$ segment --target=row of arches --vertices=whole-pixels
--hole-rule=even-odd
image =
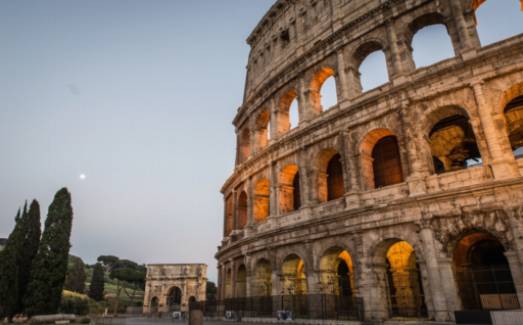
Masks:
[[[316,71],[301,85],[297,82],[288,89],[284,89],[277,97],[274,107],[261,108],[255,117],[255,121],[252,126],[244,125],[239,131],[239,140],[238,146],[239,162],[243,162],[255,151],[259,151],[267,146],[270,139],[278,137],[297,127],[300,122],[307,120],[336,105],[338,101],[352,98],[364,92],[386,83],[395,75],[412,71],[417,67],[427,66],[455,56],[463,46],[460,42],[460,35],[448,17],[441,13],[435,12],[427,12],[409,22],[406,32],[396,36],[410,54],[398,62],[386,40],[379,37],[371,37],[358,46],[349,54],[338,56]],[[516,25],[515,34],[523,31],[523,26]],[[482,7],[477,10],[480,14],[492,9]],[[349,72],[340,71],[340,61],[345,61],[342,66],[349,65],[343,69]],[[399,53],[395,56],[406,56]],[[489,3],[485,7],[494,5]]]
[[[319,292],[325,294],[343,297],[366,296],[361,281],[369,281],[369,277],[359,273],[362,268],[346,248],[335,246],[326,250],[319,259],[319,266],[313,267],[305,262],[313,259],[294,253],[289,254],[278,263],[265,258],[258,259],[253,265],[252,276],[247,278],[246,265],[242,263],[235,269],[227,267],[225,279],[225,298],[288,296],[303,296]],[[505,255],[505,248],[497,238],[488,232],[470,230],[463,233],[457,241],[452,252],[452,261],[453,279],[446,279],[455,283],[461,306],[453,306],[458,310],[494,310],[519,308],[519,302],[508,259]],[[390,238],[377,245],[371,257],[371,268],[368,272],[375,274],[377,282],[373,284],[380,292],[372,297],[377,301],[367,301],[366,304],[385,304],[390,317],[428,317],[430,306],[433,302],[429,292],[434,285],[442,286],[441,283],[429,283],[427,266],[421,251],[409,242],[400,238]],[[236,272],[236,286],[233,282],[232,272]]]
[[[162,306],[161,302],[160,297],[155,295],[150,298],[149,303],[149,313],[153,314],[157,314],[161,310],[169,313],[177,311],[187,311],[187,306],[183,304],[187,304],[189,306],[197,301],[197,300],[194,296],[190,296],[189,299],[184,302],[182,299],[183,294],[181,288],[173,285],[167,292],[164,302],[165,306]]]
[[[234,229],[242,229],[248,224],[248,210],[249,200],[252,201],[254,222],[262,222],[267,219],[271,212],[271,191],[277,189],[278,213],[283,214],[298,210],[308,198],[303,196],[303,187],[310,183],[315,189],[316,196],[312,200],[321,203],[342,198],[346,192],[351,190],[347,182],[349,170],[346,159],[342,157],[342,153],[333,147],[322,150],[315,159],[313,172],[308,175],[314,181],[307,183],[301,176],[298,164],[288,164],[281,169],[277,178],[277,187],[272,187],[269,177],[261,177],[253,184],[253,198],[249,197],[247,188],[238,192],[235,207],[233,203],[233,196],[228,196],[226,204],[226,236]],[[442,108],[431,113],[426,126],[427,131],[422,139],[433,160],[425,162],[435,174],[446,173],[481,165],[483,161],[475,130],[465,109],[455,106]],[[376,189],[404,182],[407,171],[404,165],[405,158],[401,151],[400,141],[395,133],[388,129],[375,129],[364,136],[358,147],[359,173],[361,188],[365,190]],[[504,110],[507,129],[508,141],[515,158],[523,157],[523,96],[517,96],[518,92],[514,92],[513,99],[508,100]],[[237,212],[237,223],[233,221],[235,208]],[[523,87],[519,89],[523,94]]]

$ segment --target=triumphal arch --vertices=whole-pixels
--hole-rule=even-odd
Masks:
[[[296,318],[316,317],[379,320],[401,317],[453,322],[456,311],[485,310],[520,310],[523,300],[523,33],[484,47],[478,38],[476,10],[485,1],[457,0],[277,0],[248,38],[250,49],[244,99],[233,122],[237,133],[237,154],[234,172],[221,188],[224,196],[224,234],[218,250],[219,294],[225,309],[239,309],[253,317],[274,317],[278,310],[291,310]],[[420,30],[433,25],[443,26],[454,53],[448,58],[423,67],[415,65],[412,42]],[[386,83],[368,90],[363,87],[361,68],[368,56],[380,53],[385,63]],[[327,107],[321,94],[326,82],[334,82],[337,102]],[[514,10],[520,11],[519,2],[514,1]]]
[[[206,297],[207,273],[207,265],[203,264],[148,264],[147,268],[143,312],[145,314],[171,314],[176,311],[186,313],[189,309],[190,302],[204,302]]]

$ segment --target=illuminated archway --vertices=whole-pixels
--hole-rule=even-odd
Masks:
[[[250,139],[250,131],[248,128],[244,128],[240,133],[238,144],[239,146],[239,162],[242,163],[246,161],[250,155],[251,154]]]
[[[169,292],[167,298],[167,304],[169,311],[180,311],[181,309],[182,296],[182,292],[180,288],[178,287],[174,287],[169,290]]]
[[[335,247],[326,251],[320,260],[320,268],[321,276],[320,280],[322,284],[324,293],[337,295],[338,296],[348,297],[354,295],[355,289],[353,263],[352,258],[348,251],[342,249],[337,247]]]
[[[505,118],[507,122],[507,129],[509,136],[510,144],[514,154],[517,159],[523,157],[523,94],[513,99],[506,105],[504,110]]]
[[[255,222],[261,222],[266,220],[270,213],[270,183],[268,179],[263,178],[257,181],[254,188],[254,201],[253,210],[254,218]]]
[[[299,114],[297,98],[297,92],[294,88],[288,91],[280,98],[278,106],[277,121],[276,129],[278,134],[284,134],[290,130],[298,126],[299,118]]]
[[[238,267],[237,271],[236,280],[236,293],[235,297],[238,298],[242,298],[247,296],[247,273],[245,265],[244,266],[243,264]]]
[[[238,198],[237,215],[237,228],[240,229],[244,229],[247,224],[248,219],[247,210],[247,202],[248,200],[247,195],[245,191],[243,191],[239,194]]]
[[[286,257],[282,265],[282,287],[284,295],[303,295],[307,294],[307,281],[304,262],[299,256],[293,254]]]
[[[300,190],[300,185],[298,165],[292,164],[283,168],[280,174],[279,185],[280,194],[279,197],[280,210],[282,213],[286,213],[297,210],[301,207]]]
[[[266,110],[261,112],[258,116],[256,120],[256,148],[259,150],[263,149],[267,147],[270,136],[270,114],[268,110]]]
[[[255,267],[254,275],[253,296],[258,297],[267,297],[272,295],[272,269],[269,261],[264,259],[260,259],[257,263]]]
[[[507,260],[504,254],[505,250],[502,244],[493,236],[484,232],[472,232],[461,239],[456,245],[453,258],[455,274],[461,300],[464,309],[469,310],[475,310],[482,309],[486,310],[507,309],[519,309],[519,303],[510,268]]]
[[[312,106],[315,112],[319,113],[336,105],[337,103],[337,92],[336,87],[335,72],[332,68],[328,67],[322,67],[314,76],[311,82],[310,89],[310,98]]]
[[[345,190],[342,159],[340,154],[335,149],[326,149],[320,152],[318,170],[318,198],[321,203],[340,198],[345,194]]]
[[[234,209],[233,204],[233,196],[229,195],[226,200],[226,215],[225,226],[224,233],[225,231],[225,236],[228,236],[232,231],[234,227],[234,223],[233,210]]]
[[[420,270],[413,247],[407,241],[397,241],[388,248],[386,253],[387,277],[388,290],[391,316],[408,317],[423,317],[427,316],[427,310],[425,302]]]

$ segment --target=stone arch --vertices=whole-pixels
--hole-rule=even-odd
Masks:
[[[241,191],[238,196],[237,211],[237,229],[243,229],[247,225],[248,219],[248,197],[246,192],[245,191]]]
[[[476,26],[478,37],[481,41],[481,45],[484,46],[498,42],[519,34],[523,30],[523,25],[520,20],[520,14],[523,9],[523,0],[520,0],[520,7],[515,0],[513,1],[489,1],[467,0],[466,8],[470,10],[474,16],[473,20]],[[505,28],[497,28],[495,33],[488,33],[494,27],[499,27],[500,24],[496,21],[492,19],[494,12],[497,16],[503,15],[504,19],[512,23]]]
[[[167,296],[166,304],[170,312],[175,311],[179,311],[181,310],[182,300],[182,291],[179,287],[175,286],[174,286],[169,289]]]
[[[523,83],[514,85],[505,91],[502,97],[501,105],[505,119],[506,125],[506,129],[511,148],[516,158],[520,158],[523,157]]]
[[[254,278],[252,291],[253,291],[252,295],[255,297],[268,297],[272,295],[272,267],[270,261],[264,258],[260,258],[256,263],[254,267]]]
[[[284,295],[307,295],[307,279],[305,265],[304,260],[298,255],[293,253],[289,255],[284,259],[281,267],[282,277],[282,290]]]
[[[355,295],[356,289],[354,271],[354,263],[351,254],[346,250],[338,246],[334,246],[326,250],[322,255],[320,259],[320,281],[323,287],[323,291],[328,294],[333,294],[338,296],[347,297]]]
[[[378,285],[381,291],[381,297],[389,297],[381,303],[387,303],[388,307],[389,317],[427,317],[428,313],[425,299],[424,288],[421,273],[419,256],[411,243],[398,237],[385,239],[374,247],[372,258],[374,259],[373,268],[378,277]]]
[[[286,133],[298,125],[291,125],[292,115],[294,114],[298,114],[298,121],[299,119],[299,111],[293,103],[297,102],[298,97],[298,93],[295,88],[291,88],[282,94],[278,101],[277,122],[276,129],[278,134],[281,135]]]
[[[356,92],[360,93],[363,91],[369,90],[374,87],[364,87],[362,80],[362,75],[365,76],[365,71],[361,71],[362,66],[367,59],[373,54],[377,52],[382,52],[385,59],[386,71],[382,71],[381,78],[377,78],[384,83],[387,83],[390,79],[391,72],[391,67],[389,63],[388,53],[386,52],[386,48],[383,44],[381,40],[375,39],[367,40],[356,48],[352,55],[352,65],[356,70],[356,77],[354,81],[356,83],[355,88]],[[378,86],[377,84],[372,86]]]
[[[363,183],[367,189],[372,189],[395,184],[403,182],[403,171],[398,139],[390,129],[380,128],[371,131],[365,135],[360,144],[359,149],[361,157],[361,174],[363,179]]]
[[[320,202],[325,202],[342,197],[345,193],[343,170],[343,162],[341,156],[336,149],[329,148],[321,151],[318,160],[318,198]]]
[[[450,58],[454,56],[458,53],[459,45],[459,40],[451,33],[449,21],[444,15],[438,12],[429,12],[431,13],[426,13],[412,20],[408,25],[406,38],[410,46],[409,47],[412,53],[413,61],[417,67],[425,66],[433,64],[442,60]],[[446,56],[439,56],[422,65],[418,64],[421,62],[416,62],[415,55],[415,39],[420,31],[427,28],[432,28],[433,30],[438,26],[445,26],[445,31],[448,36],[448,42],[453,52]]]
[[[269,179],[265,178],[261,178],[256,181],[254,188],[254,196],[253,213],[255,222],[261,222],[265,221],[268,217],[270,213],[270,183]]]
[[[486,310],[497,309],[519,309],[520,305],[517,294],[516,289],[508,261],[504,254],[506,249],[500,241],[494,236],[488,232],[469,229],[462,234],[456,244],[453,253],[453,264],[456,281],[463,308],[466,310],[475,310],[482,309]]]
[[[150,307],[149,309],[151,314],[155,314],[158,313],[159,303],[159,298],[156,296],[155,296],[151,298],[150,303]]]
[[[334,80],[334,88],[337,88],[336,75],[335,69],[331,68],[333,67],[324,66],[317,71],[312,78],[310,85],[310,100],[312,108],[315,113],[320,113],[326,109],[330,108],[331,106],[325,107],[324,102],[322,102],[322,98],[324,94],[322,91],[324,86],[328,80]],[[336,100],[337,98],[337,92],[336,94]]]
[[[240,132],[238,141],[238,145],[239,149],[238,151],[239,157],[239,162],[242,163],[246,161],[250,155],[251,154],[250,133],[250,129],[247,126],[240,130]]]
[[[234,214],[233,209],[234,211],[233,195],[228,195],[226,199],[225,206],[225,220],[224,235],[227,236],[231,233],[234,227]]]
[[[256,148],[259,150],[263,149],[267,146],[270,139],[270,111],[267,109],[263,109],[258,115],[255,122],[256,130]]]
[[[431,151],[433,159],[433,172],[440,173],[458,170],[478,165],[482,163],[481,155],[473,128],[466,110],[457,106],[440,107],[433,111],[428,115],[426,120],[427,132],[427,141]]]
[[[299,169],[296,164],[289,164],[282,169],[279,176],[279,189],[280,193],[279,198],[280,210],[282,213],[286,213],[294,211],[299,209],[301,205],[300,192],[300,186]]]
[[[247,270],[245,264],[240,264],[237,269],[236,272],[236,290],[235,297],[238,298],[242,298],[247,296]]]

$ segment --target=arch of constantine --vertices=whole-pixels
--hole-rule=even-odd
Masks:
[[[243,298],[265,302],[257,315],[274,315],[276,310],[289,309],[296,315],[316,312],[321,304],[311,297],[327,293],[360,308],[365,320],[383,320],[398,317],[413,317],[441,321],[453,321],[455,311],[521,309],[523,298],[523,34],[483,47],[480,43],[476,28],[475,10],[483,1],[461,0],[277,0],[247,39],[251,49],[248,62],[244,101],[234,120],[237,136],[237,157],[234,172],[222,187],[225,202],[223,239],[217,252],[220,300]],[[417,67],[413,59],[412,41],[419,30],[432,25],[444,25],[454,52],[454,56],[426,67]],[[376,52],[384,54],[389,82],[369,90],[362,89],[360,67],[368,56]],[[331,107],[322,106],[322,88],[328,79],[336,81],[337,103]]]
[[[191,302],[203,302],[206,298],[207,274],[207,265],[203,264],[148,264],[147,269],[144,299],[143,313],[152,315],[165,313],[168,314],[177,311],[184,313],[189,312],[189,306]]]

